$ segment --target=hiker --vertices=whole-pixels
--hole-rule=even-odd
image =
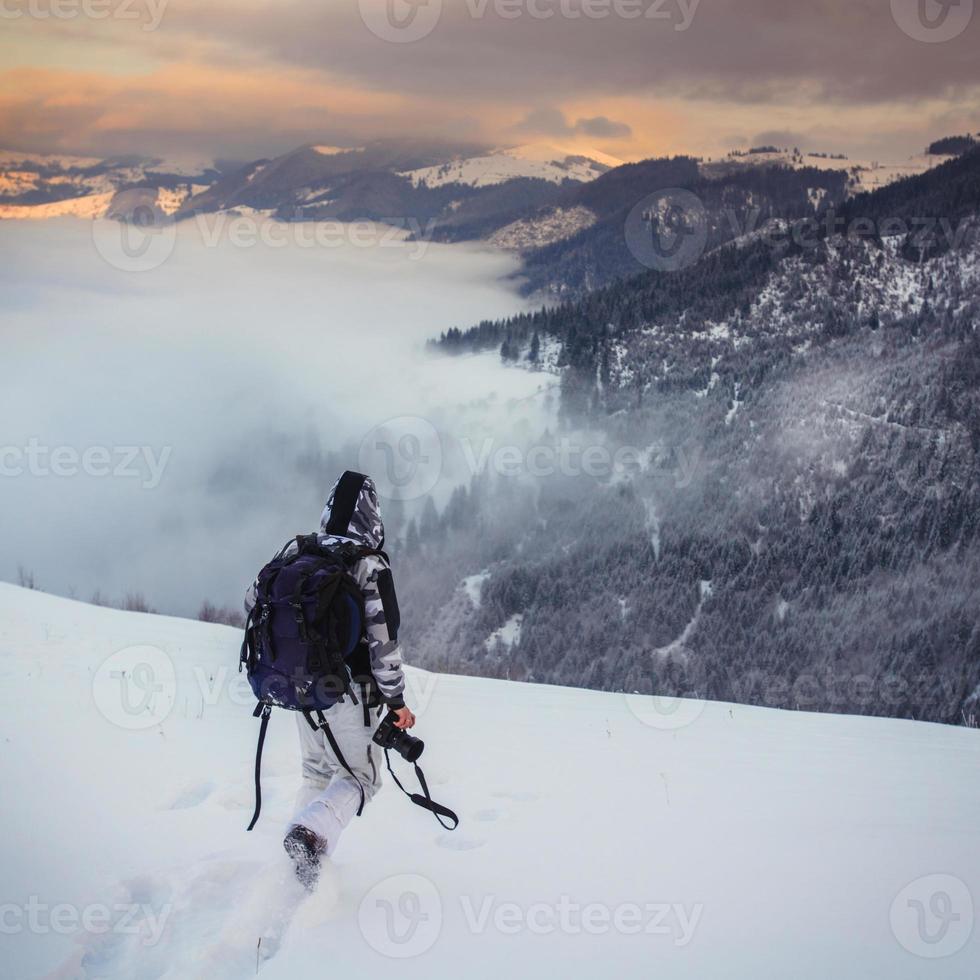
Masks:
[[[321,517],[319,534],[290,542],[277,557],[279,571],[308,546],[318,556],[323,548],[345,555],[346,567],[363,597],[362,631],[350,642],[357,647],[355,655],[346,659],[351,676],[349,689],[339,692],[337,701],[316,715],[324,723],[316,725],[309,710],[296,709],[302,762],[302,785],[284,847],[296,865],[297,875],[309,888],[315,883],[322,857],[332,854],[345,827],[375,794],[382,783],[376,757],[381,752],[371,743],[378,720],[372,709],[386,706],[393,726],[403,731],[415,725],[415,716],[405,704],[402,659],[397,637],[399,614],[389,562],[383,551],[384,531],[376,486],[371,478],[348,470],[333,486]],[[260,596],[265,568],[246,595],[245,605],[250,621]],[[269,707],[263,708],[259,758]],[[253,666],[243,645],[243,663],[248,663],[251,678]],[[273,700],[286,708],[293,705]]]

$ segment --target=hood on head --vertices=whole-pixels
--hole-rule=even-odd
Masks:
[[[321,530],[324,534],[349,537],[372,548],[382,548],[384,543],[384,529],[379,501],[375,483],[369,476],[347,470],[331,489],[326,506],[321,516]]]

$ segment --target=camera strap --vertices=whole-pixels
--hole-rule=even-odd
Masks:
[[[442,827],[447,830],[452,831],[456,829],[459,823],[459,818],[452,810],[432,800],[424,774],[418,764],[414,763],[415,771],[423,794],[407,792],[391,767],[389,749],[384,750],[386,765],[388,770],[398,788],[416,805],[431,812]],[[452,821],[451,825],[447,824],[443,818]]]
[[[321,709],[314,712],[304,711],[303,716],[314,731],[319,730],[323,732],[336,759],[357,785],[360,797],[360,803],[356,815],[361,816],[366,802],[364,789],[362,783],[346,760],[326,719]],[[313,713],[316,717],[316,721],[313,720]]]

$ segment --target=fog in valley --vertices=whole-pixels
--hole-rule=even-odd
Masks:
[[[319,244],[295,225],[282,238],[238,240],[225,232],[209,237],[195,221],[181,223],[169,254],[152,268],[135,269],[106,250],[104,223],[70,220],[2,223],[3,365],[0,448],[0,578],[33,578],[39,588],[87,600],[97,593],[113,603],[140,592],[158,611],[194,615],[204,599],[237,607],[246,582],[287,536],[314,528],[337,467],[369,464],[402,513],[421,507],[427,494],[442,504],[484,444],[533,439],[551,423],[554,410],[553,376],[502,366],[496,352],[449,359],[425,353],[424,342],[447,328],[525,309],[513,285],[516,262],[486,250],[354,236]],[[401,477],[419,471],[415,485]]]

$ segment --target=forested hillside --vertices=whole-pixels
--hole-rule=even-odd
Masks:
[[[558,308],[444,337],[444,350],[502,344],[507,356],[526,360],[547,343],[561,348],[563,429],[551,438],[603,449],[614,466],[591,475],[567,470],[531,479],[485,473],[440,516],[430,507],[425,528],[411,528],[399,550],[406,614],[421,662],[426,666],[614,690],[693,694],[777,706],[866,713],[974,724],[980,711],[980,375],[980,223],[978,219],[980,153],[973,151],[935,171],[853,200],[840,212],[859,230],[847,237],[832,228],[810,244],[756,237],[709,252],[696,266],[676,274],[648,273]]]
[[[781,166],[748,167],[718,178],[705,176],[692,157],[667,160],[652,160],[620,167],[587,185],[567,190],[568,203],[582,204],[599,215],[597,223],[574,236],[525,254],[526,291],[559,296],[581,297],[590,291],[641,272],[645,267],[627,245],[623,229],[634,206],[646,196],[680,189],[696,196],[707,228],[707,246],[709,250],[737,238],[773,218],[798,221],[844,200],[847,178],[844,172],[812,168],[792,169]]]

